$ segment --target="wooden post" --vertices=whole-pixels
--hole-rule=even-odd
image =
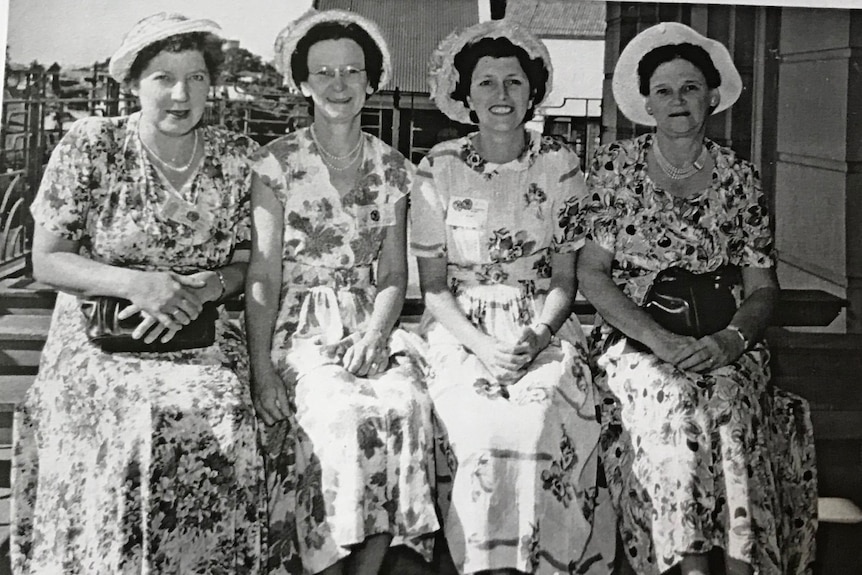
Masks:
[[[92,70],[91,86],[88,104],[88,112],[90,116],[95,115],[96,110],[97,88],[98,67],[98,63],[94,63]]]
[[[26,230],[26,237],[32,241],[33,231],[33,222],[29,214],[29,208],[36,194],[41,180],[44,150],[43,125],[43,117],[44,75],[35,67],[31,67],[28,76],[28,84],[26,92],[26,108],[27,136],[26,159],[26,184],[23,196],[25,201],[23,214]],[[30,275],[32,271],[32,263],[30,253],[28,250],[25,266],[25,274]]]

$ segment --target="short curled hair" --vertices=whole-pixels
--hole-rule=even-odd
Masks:
[[[460,77],[451,95],[452,98],[467,104],[473,72],[479,60],[484,57],[501,58],[515,57],[526,75],[530,86],[530,104],[522,122],[529,121],[533,116],[536,104],[544,99],[549,72],[541,58],[530,58],[526,51],[522,48],[513,44],[510,40],[504,37],[490,38],[486,37],[476,42],[467,45],[454,57],[454,65]],[[473,122],[478,123],[478,118],[474,111],[470,111],[470,118]]]
[[[355,41],[360,47],[364,54],[366,74],[370,85],[376,92],[382,75],[383,65],[383,55],[377,44],[365,30],[356,23],[331,21],[320,23],[312,27],[297,43],[290,60],[291,71],[294,81],[297,86],[308,80],[309,75],[308,62],[308,54],[312,46],[321,41],[330,40],[349,39]]]
[[[699,69],[704,76],[709,89],[717,89],[721,84],[721,76],[708,53],[705,49],[698,45],[687,43],[679,43],[659,46],[646,53],[641,59],[638,65],[637,71],[639,79],[639,90],[642,96],[648,96],[650,81],[658,66],[676,59],[683,59],[689,62]]]
[[[191,32],[171,36],[148,45],[139,52],[131,66],[125,80],[126,84],[139,80],[141,75],[151,61],[162,52],[177,53],[187,51],[197,51],[201,53],[204,59],[211,84],[218,78],[220,68],[224,60],[222,49],[222,41],[214,35],[204,32]]]

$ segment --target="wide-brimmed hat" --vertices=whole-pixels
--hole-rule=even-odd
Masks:
[[[742,80],[729,52],[722,43],[704,36],[684,24],[673,22],[663,22],[641,32],[626,45],[617,62],[612,81],[613,93],[616,104],[626,117],[639,124],[652,126],[656,124],[655,119],[645,111],[645,98],[640,92],[639,87],[638,66],[642,58],[652,50],[661,46],[688,43],[702,47],[708,53],[721,77],[721,83],[719,87],[720,101],[713,113],[724,111],[735,103],[742,91]]]
[[[523,49],[531,59],[540,58],[548,73],[545,89],[545,98],[550,94],[553,83],[553,69],[549,52],[543,43],[526,29],[509,20],[503,19],[482,22],[451,34],[444,39],[433,52],[429,63],[428,78],[431,96],[440,110],[451,119],[464,124],[472,124],[469,107],[463,102],[453,98],[452,94],[459,80],[459,73],[454,64],[455,57],[468,45],[485,38],[506,38],[514,45]],[[542,102],[533,102],[537,107]]]
[[[370,20],[352,12],[340,10],[331,10],[319,11],[313,8],[289,24],[277,35],[274,48],[275,54],[275,68],[284,76],[284,84],[293,90],[299,92],[300,88],[293,77],[291,67],[291,58],[295,51],[298,43],[314,26],[327,22],[335,22],[347,24],[353,23],[362,28],[376,44],[382,55],[382,69],[380,79],[377,86],[378,91],[389,82],[392,72],[391,55],[387,44],[378,26]]]
[[[109,72],[112,78],[121,83],[125,81],[131,67],[139,53],[147,46],[175,35],[197,32],[207,33],[220,36],[221,29],[217,23],[207,19],[190,19],[182,14],[162,12],[147,17],[137,22],[124,37],[119,48],[110,59]]]

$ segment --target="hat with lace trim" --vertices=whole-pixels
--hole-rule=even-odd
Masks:
[[[125,81],[133,64],[139,53],[149,45],[176,35],[198,32],[221,36],[221,27],[210,19],[192,19],[177,13],[160,12],[142,19],[135,24],[124,37],[120,46],[110,59],[109,72],[112,78],[121,83]]]
[[[284,78],[284,84],[294,91],[299,93],[300,89],[292,75],[291,59],[300,40],[315,26],[322,23],[333,22],[347,24],[356,24],[366,32],[378,47],[382,56],[382,70],[377,89],[384,87],[390,81],[392,72],[391,55],[387,44],[378,26],[370,20],[352,12],[341,10],[331,10],[319,11],[312,8],[288,25],[277,35],[274,48],[276,69]]]
[[[463,30],[452,33],[443,40],[433,52],[429,64],[428,75],[431,97],[442,112],[451,119],[464,124],[475,124],[470,117],[470,110],[466,103],[451,97],[459,80],[459,73],[454,63],[456,56],[467,46],[486,38],[506,38],[514,45],[524,50],[531,59],[540,58],[548,74],[545,88],[545,98],[551,93],[553,81],[553,69],[549,52],[544,44],[524,27],[504,18],[500,20],[492,20],[478,23]],[[542,102],[533,102],[536,107]]]
[[[699,46],[707,52],[721,77],[721,83],[718,88],[720,99],[712,114],[726,110],[734,104],[742,92],[742,80],[729,52],[722,43],[703,36],[688,26],[675,22],[663,22],[646,29],[634,37],[624,48],[616,64],[612,82],[613,93],[616,104],[626,117],[636,123],[649,126],[656,126],[655,118],[646,112],[645,97],[640,93],[639,86],[638,66],[645,55],[654,49],[662,46],[688,43]]]

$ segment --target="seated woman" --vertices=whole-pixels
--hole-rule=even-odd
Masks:
[[[407,280],[406,206],[414,168],[400,153],[360,130],[362,109],[368,97],[387,82],[392,72],[388,48],[376,25],[358,15],[340,11],[310,12],[286,28],[276,40],[277,65],[289,86],[302,91],[312,104],[313,124],[269,143],[255,159],[253,193],[253,246],[247,287],[247,317],[255,408],[266,427],[263,432],[269,503],[270,573],[377,574],[389,546],[408,545],[430,560],[434,537],[426,537],[439,529],[431,488],[433,458],[430,401],[425,390],[420,367],[405,351],[406,333],[393,327],[402,309]]]
[[[16,415],[11,546],[13,572],[21,574],[260,573],[262,465],[257,447],[256,422],[248,389],[244,336],[220,306],[212,346],[157,352],[106,352],[89,341],[80,297],[111,296],[132,301],[119,316],[143,315],[133,334],[139,342],[172,341],[179,330],[198,318],[205,307],[242,291],[248,254],[250,171],[248,157],[257,147],[249,138],[202,124],[207,97],[221,55],[217,24],[162,12],[138,22],[128,33],[109,64],[112,77],[127,84],[140,100],[141,112],[118,118],[89,117],[76,122],[54,150],[31,210],[36,224],[33,251],[34,278],[60,290],[38,375]]]
[[[450,442],[454,477],[449,510],[444,522],[446,538],[459,573],[501,572],[538,573],[605,571],[612,560],[613,537],[609,554],[585,550],[592,531],[599,426],[596,420],[592,383],[586,361],[585,338],[575,316],[570,316],[575,289],[575,260],[584,238],[574,219],[586,196],[577,156],[562,143],[527,130],[524,125],[550,90],[552,75],[550,56],[541,42],[523,29],[501,20],[477,24],[444,40],[431,59],[431,93],[439,109],[456,122],[478,124],[478,133],[436,145],[421,162],[412,198],[411,247],[418,258],[420,279],[428,312],[424,320],[433,375],[428,384],[436,413]]]
[[[614,97],[621,111],[634,122],[655,127],[655,132],[610,144],[597,151],[587,180],[592,200],[582,213],[587,239],[577,268],[582,292],[601,315],[594,337],[599,372],[596,383],[607,395],[603,417],[602,455],[611,494],[620,518],[620,535],[629,561],[639,575],[659,574],[679,565],[683,574],[709,574],[712,554],[728,573],[770,575],[808,572],[813,561],[816,497],[812,431],[806,402],[769,386],[768,350],[762,338],[778,294],[769,217],[755,167],[735,154],[704,137],[707,117],[730,107],[742,91],[741,79],[726,48],[679,23],[661,23],[637,35],[619,57],[613,80]],[[659,272],[671,266],[702,274],[739,267],[742,282],[734,286],[724,327],[700,338],[673,333],[640,306]]]

